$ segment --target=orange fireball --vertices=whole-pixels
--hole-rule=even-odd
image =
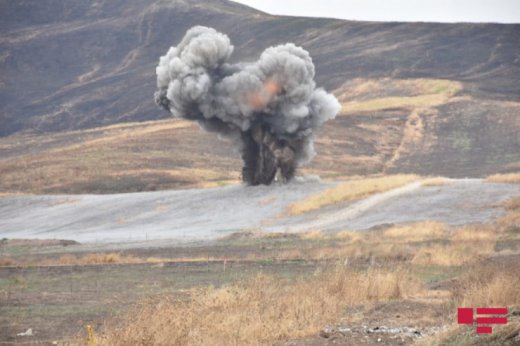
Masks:
[[[248,99],[248,104],[254,109],[260,109],[265,108],[275,95],[280,93],[281,87],[277,82],[271,79],[267,79],[263,84],[260,90],[249,94]]]

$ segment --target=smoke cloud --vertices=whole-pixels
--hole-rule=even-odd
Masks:
[[[321,88],[317,88],[314,81],[315,69],[309,53],[300,47],[290,43],[266,49],[256,62],[233,64],[228,62],[234,48],[228,36],[208,27],[197,26],[188,30],[181,42],[162,56],[156,69],[158,90],[155,94],[155,102],[176,117],[197,121],[204,129],[233,138],[240,147],[244,164],[242,171],[243,181],[250,185],[271,184],[277,175],[286,182],[294,176],[296,168],[310,161],[315,154],[313,144],[315,130],[338,113],[340,106],[336,98]]]

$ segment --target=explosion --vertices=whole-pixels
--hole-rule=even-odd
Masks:
[[[310,54],[302,48],[290,43],[266,49],[257,62],[232,64],[228,62],[234,48],[227,36],[211,28],[197,26],[188,30],[181,42],[162,56],[156,69],[158,90],[155,94],[155,102],[176,117],[196,121],[205,129],[232,138],[241,151],[244,164],[242,171],[243,181],[250,185],[271,184],[278,174],[281,180],[288,181],[293,178],[297,167],[309,162],[315,154],[313,144],[315,130],[322,126],[324,122],[335,117],[341,106],[335,97],[317,86],[314,81],[315,71]]]

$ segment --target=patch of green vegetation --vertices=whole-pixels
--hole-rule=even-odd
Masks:
[[[32,304],[24,306],[9,306],[11,305],[0,306],[0,314],[5,318],[10,318],[20,316],[25,316],[29,315],[33,318],[42,317],[40,318],[52,319],[65,317],[71,315],[75,316],[82,315],[80,316],[89,315],[96,315],[106,313],[108,309],[104,304],[68,304]]]
[[[32,247],[28,246],[20,245],[1,245],[0,248],[0,257],[6,256],[7,257],[21,256],[29,254],[31,251]]]
[[[426,283],[426,284],[448,280],[456,277],[462,273],[463,269],[462,267],[456,266],[449,267],[445,266],[433,266],[414,266],[413,270],[419,279]]]
[[[161,184],[171,183],[175,183],[175,179],[171,178],[166,178],[157,176],[153,177],[149,177],[148,181],[140,176],[103,176],[93,177],[90,181],[74,183],[70,185],[60,187],[61,190],[65,189],[66,192],[71,193],[79,193],[83,191],[90,191],[96,193],[111,193],[115,191],[136,192],[157,190],[157,187],[161,187]],[[45,191],[50,193],[55,192],[52,187],[51,190]],[[179,181],[179,183],[187,183],[184,181]]]
[[[516,250],[520,250],[520,239],[513,239],[509,237],[505,239],[502,239],[496,242],[494,250],[496,251],[511,250],[515,251]],[[519,233],[515,233],[515,236],[520,233],[519,231]]]
[[[507,233],[514,234],[520,234],[520,226],[518,225],[514,225],[516,226],[511,226],[507,231]]]
[[[452,81],[448,80],[437,80],[430,79],[426,80],[423,80],[421,86],[424,93],[431,94],[448,94],[452,95],[461,90],[462,89],[461,85],[457,82]]]
[[[463,132],[457,132],[452,138],[452,147],[459,150],[464,151],[469,151],[472,147],[472,140],[468,135],[467,133]]]
[[[3,290],[7,288],[12,284],[11,279],[7,278],[1,278],[0,276],[0,290]]]
[[[255,248],[275,250],[279,251],[283,250],[300,249],[308,249],[318,247],[324,247],[339,246],[343,244],[342,240],[333,238],[302,238],[297,235],[286,234],[279,236],[272,236],[267,235],[264,237],[250,237],[246,236],[221,240],[223,245],[236,248],[230,251],[235,252],[241,248]]]

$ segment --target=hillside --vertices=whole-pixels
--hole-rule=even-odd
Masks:
[[[492,173],[514,171],[520,169],[520,84],[520,25],[470,24],[382,23],[272,16],[226,0],[201,1],[185,0],[148,2],[143,0],[83,1],[0,1],[0,129],[2,154],[0,158],[1,191],[27,190],[9,182],[8,176],[23,173],[32,182],[38,174],[40,181],[51,180],[40,191],[91,191],[88,186],[76,189],[59,183],[46,169],[58,170],[55,160],[63,160],[63,169],[72,177],[88,163],[90,171],[102,161],[107,171],[98,179],[135,172],[130,188],[117,187],[115,191],[149,189],[147,174],[163,176],[168,172],[190,169],[201,153],[215,153],[210,166],[204,160],[196,165],[207,173],[226,172],[215,181],[235,179],[239,168],[238,155],[222,142],[202,133],[194,126],[181,129],[172,128],[158,136],[156,131],[146,132],[149,123],[142,125],[141,141],[152,145],[169,163],[159,166],[139,142],[122,143],[107,141],[108,145],[129,145],[133,154],[118,159],[126,162],[124,167],[100,154],[99,150],[109,151],[106,146],[89,144],[96,154],[86,161],[80,160],[82,138],[89,138],[93,132],[81,130],[123,122],[159,120],[168,116],[153,104],[155,85],[155,66],[159,57],[193,25],[204,24],[226,33],[235,46],[234,60],[253,60],[268,46],[291,41],[310,51],[316,66],[318,83],[335,92],[344,106],[341,114],[321,131],[317,142],[318,156],[307,171],[328,177],[383,172],[412,172],[453,176],[483,176]],[[192,185],[183,180],[168,183],[159,178],[158,188]],[[68,155],[55,157],[46,144],[51,143]],[[106,130],[98,128],[96,138],[101,141]],[[192,146],[176,146],[172,143],[192,143]],[[74,141],[72,149],[66,146]],[[60,142],[62,137],[71,141]]]

